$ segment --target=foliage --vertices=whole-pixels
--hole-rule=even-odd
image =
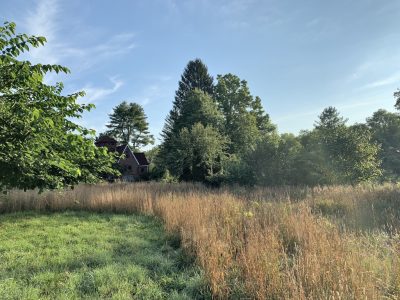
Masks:
[[[174,140],[175,150],[170,152],[171,157],[170,160],[174,160],[175,162],[171,167],[171,172],[182,180],[204,181],[208,176],[212,176],[221,171],[221,163],[224,159],[226,146],[227,142],[224,137],[220,135],[218,131],[213,126],[204,126],[200,123],[196,123],[189,129],[185,127],[181,131],[179,135]]]
[[[182,107],[194,89],[198,89],[212,96],[214,87],[213,84],[213,78],[209,75],[207,67],[200,59],[196,59],[187,63],[178,85],[178,89],[175,94],[175,99],[173,103],[173,107],[166,119],[164,128],[162,132],[163,141],[162,152],[165,152],[169,150],[171,146],[170,139],[184,127],[178,125],[177,122],[182,114]]]
[[[356,183],[373,180],[380,176],[380,163],[378,156],[379,146],[372,140],[372,136],[366,126],[360,125],[346,126],[346,120],[343,119],[335,108],[329,107],[322,112],[320,119],[316,126],[317,133],[320,137],[331,165],[335,171],[339,173],[337,177],[338,182],[332,183]]]
[[[322,112],[314,130],[302,132],[298,137],[291,134],[284,134],[280,136],[276,134],[271,134],[258,141],[254,149],[248,151],[242,161],[248,168],[242,167],[242,172],[251,173],[250,177],[254,184],[266,186],[289,185],[306,185],[310,186],[331,184],[352,183],[350,184],[375,180],[380,174],[380,162],[378,156],[379,147],[373,139],[369,130],[362,125],[355,125],[348,127],[336,109],[331,107]],[[242,182],[241,177],[237,177],[237,182]]]
[[[242,155],[249,149],[255,146],[258,139],[264,134],[274,131],[275,127],[270,123],[269,116],[264,111],[261,104],[261,100],[259,97],[253,98],[247,85],[247,82],[232,74],[217,75],[217,83],[215,89],[215,97],[217,102],[224,117],[224,132],[231,141],[229,152],[231,154]]]
[[[194,102],[203,107],[202,100],[209,102],[206,95],[213,95],[214,86],[212,77],[208,72],[207,66],[199,59],[189,61],[185,68],[178,85],[178,89],[175,94],[175,99],[173,102],[173,106],[166,119],[161,135],[163,139],[158,156],[160,164],[159,168],[166,172],[174,162],[170,162],[171,153],[175,148],[174,141],[184,127],[190,128],[194,123],[199,121],[198,117],[194,118],[184,115],[182,120],[182,109],[193,111],[190,105],[185,104],[187,101]],[[204,105],[205,108],[211,106],[206,103]],[[201,96],[200,92],[204,92],[204,96]],[[195,89],[199,90],[193,94]],[[192,118],[192,120],[188,120],[187,118]],[[190,124],[186,124],[187,120]]]
[[[333,107],[329,107],[322,112],[316,125],[314,131],[307,136],[302,137],[305,155],[308,159],[309,163],[305,165],[303,159],[303,173],[308,171],[316,173],[310,176],[318,180],[316,183],[330,184],[351,183],[357,183],[376,179],[380,174],[380,163],[378,156],[379,146],[372,140],[372,136],[367,127],[360,125],[346,126],[346,120],[342,118],[337,110]],[[310,184],[310,182],[305,183]]]
[[[399,111],[400,109],[400,90],[397,90],[394,94],[394,96],[396,100],[395,106]]]
[[[103,149],[99,149],[93,145],[94,132],[76,124],[72,120],[76,118],[80,118],[82,113],[91,109],[93,105],[83,105],[76,103],[77,97],[84,96],[84,92],[79,92],[66,96],[62,94],[63,84],[58,82],[55,86],[46,85],[43,81],[44,75],[51,71],[68,73],[69,69],[58,65],[33,65],[28,61],[17,60],[20,53],[30,51],[30,47],[37,47],[47,42],[44,37],[28,36],[24,34],[15,34],[15,23],[6,23],[0,29],[0,189],[20,188],[25,189],[51,189],[74,185],[79,182],[96,182],[102,173],[116,173],[111,168],[114,158]]]
[[[381,148],[379,155],[382,162],[383,175],[383,179],[390,180],[398,180],[400,177],[400,117],[399,113],[392,113],[382,109],[380,109],[374,113],[371,117],[367,119],[367,124],[372,134],[375,141],[380,144]]]
[[[131,145],[133,150],[138,150],[142,146],[154,143],[154,137],[149,132],[149,127],[143,107],[136,103],[128,103],[125,101],[113,108],[113,111],[110,115],[110,122],[106,125],[109,129],[105,134],[112,136],[122,143],[129,144]]]
[[[217,182],[223,179],[228,181],[233,180],[232,172],[238,171],[239,166],[244,167],[243,163],[239,162],[242,156],[256,145],[257,140],[275,131],[275,126],[271,123],[268,115],[264,111],[259,97],[253,97],[250,93],[247,82],[232,74],[218,75],[218,82],[214,88],[212,77],[208,75],[207,67],[199,60],[189,62],[182,76],[176,95],[174,105],[166,121],[162,136],[163,140],[158,157],[158,161],[164,170],[168,169],[174,175],[185,180],[209,180]],[[205,128],[209,127],[216,131],[215,137],[220,139],[221,143],[218,151],[214,145],[209,145],[208,150],[219,155],[208,155],[216,161],[210,161],[200,169],[194,166],[200,164],[197,162],[193,164],[193,156],[202,161],[198,155],[194,155],[198,142],[190,144],[193,126],[199,123]],[[214,172],[214,166],[218,166],[218,172]],[[201,128],[196,125],[196,132]],[[224,167],[230,170],[225,172]],[[176,162],[181,158],[180,163]],[[182,157],[176,155],[180,153]],[[228,160],[233,160],[230,164]]]
[[[340,133],[336,131],[343,128],[344,128],[346,124],[347,120],[340,116],[340,114],[336,108],[332,107],[327,107],[329,108],[324,109],[315,125],[316,129],[326,134],[327,134],[326,138],[329,139],[329,134],[333,134]]]
[[[326,185],[333,184],[340,181],[339,175],[336,169],[335,161],[332,160],[330,154],[327,150],[327,148],[322,141],[318,131],[314,130],[312,131],[302,131],[298,138],[302,146],[296,164],[297,175],[293,175],[297,178],[296,183],[310,186],[321,185]]]
[[[204,126],[212,126],[216,129],[220,129],[223,121],[223,117],[216,104],[214,100],[210,96],[210,95],[196,88],[188,94],[187,100],[182,103],[181,116],[177,120],[176,125],[176,129],[190,128],[192,126],[197,123],[200,123]]]

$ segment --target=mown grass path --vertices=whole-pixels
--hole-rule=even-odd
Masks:
[[[180,249],[172,247],[165,234],[160,223],[152,218],[144,216],[131,215],[100,214],[80,212],[67,212],[50,214],[23,213],[9,214],[0,216],[0,299],[180,299],[207,298],[204,280],[199,270],[190,264],[185,263],[185,258]]]

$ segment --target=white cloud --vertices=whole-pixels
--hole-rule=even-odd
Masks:
[[[158,99],[162,94],[163,96],[162,89],[158,84],[152,84],[146,87],[145,87],[139,95],[133,97],[132,100],[144,106],[145,106],[151,103],[156,99]]]
[[[118,80],[116,77],[112,77],[108,80],[112,83],[112,87],[108,88],[100,87],[94,87],[90,85],[85,86],[82,90],[85,91],[86,95],[80,100],[87,103],[92,103],[97,101],[116,92],[123,86],[124,82],[122,80]]]
[[[57,39],[56,37],[58,29],[56,21],[59,9],[57,0],[39,0],[34,10],[28,14],[23,24],[28,33],[39,36],[45,36],[47,40],[47,44],[46,47],[32,48],[28,55],[36,62],[44,62],[52,64],[58,63],[58,59],[55,54],[57,53],[56,48]]]
[[[46,37],[47,43],[42,47],[32,49],[26,55],[33,63],[66,64],[72,67],[76,66],[80,70],[89,68],[107,58],[125,54],[137,47],[133,41],[134,33],[121,33],[113,36],[104,42],[81,47],[77,46],[71,42],[66,42],[65,36],[61,34],[61,30],[69,25],[62,22],[62,2],[58,0],[38,0],[36,6],[25,18],[21,23],[25,32],[35,35]],[[86,31],[91,30],[86,27]]]
[[[398,72],[396,73],[386,77],[369,83],[363,86],[362,89],[367,89],[380,87],[393,84],[396,83],[400,83],[400,72]]]
[[[398,38],[396,39],[389,35],[389,36],[382,38],[382,40],[374,50],[364,56],[361,62],[355,67],[353,72],[347,77],[347,83],[352,83],[358,81],[365,82],[359,89],[365,89],[383,86],[395,83],[395,81],[399,81],[400,73],[397,67],[400,62],[400,55],[397,51],[393,51],[398,43]]]

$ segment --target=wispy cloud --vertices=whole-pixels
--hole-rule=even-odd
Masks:
[[[41,36],[45,36],[48,42],[46,47],[35,48],[30,51],[29,55],[33,60],[37,61],[45,61],[52,64],[58,63],[58,59],[56,55],[55,46],[57,42],[57,37],[56,37],[58,29],[57,24],[57,18],[59,10],[59,4],[57,0],[39,0],[36,7],[32,12],[30,12],[23,23],[23,25],[29,33],[34,35]]]
[[[347,77],[347,83],[352,83],[358,81],[365,83],[360,87],[363,89],[371,88],[391,84],[395,81],[399,81],[400,73],[397,66],[400,64],[400,54],[393,50],[398,43],[398,38],[391,35],[389,35],[382,38],[373,51],[368,51],[362,60]]]
[[[380,87],[390,85],[396,83],[400,83],[400,72],[396,72],[396,73],[378,80],[376,80],[367,84],[362,87],[362,89],[367,89]]]
[[[144,89],[141,94],[137,97],[136,98],[139,103],[143,106],[145,106],[149,104],[162,95],[160,86],[156,84],[152,84],[144,88]]]
[[[345,102],[333,104],[333,106],[337,108],[342,115],[346,117],[349,116],[354,116],[358,114],[362,115],[364,119],[365,116],[364,112],[378,108],[387,97],[387,95],[383,94],[367,97],[360,101],[352,98]],[[294,120],[296,123],[300,120],[304,120],[304,122],[308,122],[310,124],[314,124],[318,117],[326,107],[319,106],[321,107],[307,111],[294,113],[285,114],[284,116],[278,117],[273,120],[280,125],[291,124]],[[350,123],[359,122],[363,121],[363,119],[357,119],[352,118]]]
[[[132,33],[121,33],[113,36],[105,41],[82,47],[77,46],[71,42],[66,42],[65,36],[61,32],[65,27],[62,20],[62,2],[58,0],[38,0],[35,9],[26,16],[21,22],[26,32],[34,35],[46,37],[48,42],[45,46],[33,49],[27,54],[30,60],[36,63],[64,64],[68,62],[68,66],[75,66],[80,70],[89,68],[107,58],[125,54],[134,49],[136,45],[133,41],[135,35]],[[86,27],[86,31],[91,30]]]
[[[79,101],[83,102],[88,103],[93,103],[99,100],[116,92],[123,86],[124,82],[121,80],[117,79],[117,77],[110,77],[109,80],[112,85],[110,88],[99,87],[95,87],[90,85],[85,86],[82,90],[85,91],[86,95]]]

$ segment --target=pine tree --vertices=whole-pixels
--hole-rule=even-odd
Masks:
[[[269,114],[265,113],[265,112],[262,105],[261,98],[257,96],[256,96],[251,105],[251,109],[250,113],[255,116],[257,124],[258,129],[264,134],[270,133],[275,131],[277,127],[273,124],[272,124],[270,119]]]
[[[189,62],[184,70],[180,80],[178,89],[175,94],[175,99],[173,103],[173,107],[166,119],[165,125],[161,135],[163,139],[160,149],[159,158],[166,166],[168,154],[174,147],[173,139],[177,136],[182,128],[187,127],[182,122],[181,118],[182,114],[182,109],[184,105],[192,95],[192,92],[197,89],[209,95],[212,95],[214,90],[213,81],[213,77],[209,75],[207,67],[199,58]]]
[[[119,142],[131,145],[134,150],[136,150],[143,146],[154,143],[154,138],[149,132],[147,118],[142,107],[136,103],[128,103],[125,101],[113,108],[113,113],[109,115],[110,117],[110,122],[106,126],[110,129],[105,133],[117,139]]]
[[[394,94],[395,100],[396,98],[396,103],[395,105],[396,109],[400,110],[400,89],[398,89]]]
[[[166,123],[162,132],[162,137],[164,138],[164,142],[168,142],[168,140],[171,136],[179,131],[176,127],[176,123],[181,115],[181,111],[183,102],[187,100],[191,92],[196,88],[210,95],[214,94],[213,93],[213,78],[209,75],[207,67],[200,59],[196,59],[189,62],[186,67],[182,75],[179,83],[179,87],[175,94],[175,99],[173,103],[173,107],[170,112],[166,119]]]

